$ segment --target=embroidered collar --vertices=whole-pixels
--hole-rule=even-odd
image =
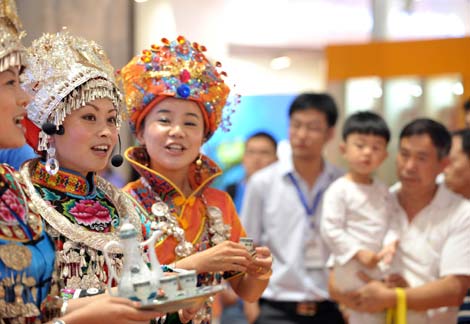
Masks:
[[[94,184],[95,179],[92,173],[86,178],[79,174],[73,171],[62,168],[55,175],[51,175],[46,171],[44,163],[39,160],[31,175],[31,180],[35,183],[41,186],[68,194],[72,196],[80,197],[87,196],[93,196],[96,192]]]
[[[170,206],[173,206],[175,202],[181,204],[192,197],[201,195],[205,188],[207,188],[213,181],[217,177],[223,173],[216,163],[206,156],[202,155],[202,165],[198,168],[193,162],[191,165],[188,174],[188,178],[193,191],[189,197],[186,197],[175,184],[163,175],[153,170],[148,167],[149,162],[149,158],[144,148],[140,147],[131,147],[125,151],[125,158],[140,175],[145,179],[152,189],[159,194],[161,199]]]
[[[55,207],[41,197],[34,186],[34,183],[29,173],[29,164],[32,162],[27,162],[21,168],[20,173],[24,182],[26,193],[30,198],[37,211],[46,221],[50,225],[69,240],[82,243],[96,250],[102,251],[103,247],[110,241],[119,239],[117,231],[109,232],[98,232],[84,231],[82,226],[71,222],[63,215],[57,211]],[[135,228],[140,228],[141,224],[140,217],[135,207],[125,194],[100,177],[95,177],[96,187],[108,197],[115,207],[121,220],[127,219],[133,224]],[[120,249],[116,248],[111,251],[113,253],[121,253]],[[139,230],[139,240],[142,240],[142,234]]]
[[[151,225],[153,230],[161,230],[164,234],[163,239],[157,244],[157,248],[169,239],[173,252],[165,251],[165,259],[170,253],[174,253],[179,258],[188,256],[194,252],[194,245],[199,239],[207,228],[209,235],[209,241],[212,246],[230,238],[231,226],[223,223],[223,212],[217,207],[208,205],[203,193],[216,176],[221,174],[220,168],[209,158],[202,156],[202,164],[199,168],[193,163],[190,167],[188,176],[193,192],[187,197],[167,178],[155,171],[148,168],[148,157],[144,149],[139,147],[129,148],[125,153],[126,158],[142,177],[136,184],[132,190],[136,190],[140,201],[155,218]],[[191,206],[197,204],[187,212],[186,206]]]

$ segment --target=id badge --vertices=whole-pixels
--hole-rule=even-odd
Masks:
[[[325,261],[323,255],[323,243],[322,245],[320,234],[313,230],[309,230],[308,237],[305,243],[304,250],[304,261],[305,267],[307,271],[321,269],[325,268]]]

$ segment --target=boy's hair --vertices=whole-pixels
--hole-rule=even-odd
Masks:
[[[258,138],[264,138],[268,140],[272,145],[275,151],[277,148],[277,143],[274,137],[270,134],[264,131],[260,131],[251,135],[247,138],[246,142],[250,141],[251,139]]]
[[[419,118],[412,121],[405,126],[402,130],[399,137],[400,141],[404,138],[413,136],[427,134],[431,139],[437,151],[439,160],[445,157],[449,154],[451,144],[451,136],[449,132],[444,125],[431,119],[425,118]]]
[[[391,136],[389,128],[383,118],[377,114],[373,112],[367,111],[360,111],[362,112],[357,112],[349,116],[346,120],[343,127],[342,133],[342,137],[345,142],[347,138],[350,134],[357,133],[367,135],[373,135],[381,137],[385,139],[388,144]]]
[[[305,93],[296,97],[290,106],[289,111],[289,119],[292,115],[292,114],[298,111],[302,111],[312,109],[316,110],[325,114],[329,128],[335,126],[338,116],[338,110],[336,104],[334,100],[329,94],[323,93]]]
[[[452,134],[452,136],[457,136],[461,138],[462,140],[462,152],[464,152],[470,160],[470,129],[462,129],[460,130],[454,131]]]

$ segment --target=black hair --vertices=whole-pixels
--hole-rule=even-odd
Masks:
[[[387,143],[389,142],[391,134],[388,126],[383,118],[377,114],[373,112],[369,111],[361,111],[353,114],[348,117],[345,122],[343,126],[342,135],[343,140],[346,141],[347,137],[351,134],[357,133],[367,135],[375,135],[384,138]]]
[[[464,103],[464,105],[463,106],[465,111],[468,112],[470,111],[470,98],[468,98]]]
[[[258,131],[260,132],[256,132],[249,136],[246,141],[247,142],[252,139],[257,138],[264,138],[271,142],[273,147],[275,151],[277,147],[277,142],[273,136],[267,132],[263,131]]]
[[[312,109],[316,110],[325,114],[329,128],[335,126],[338,116],[338,110],[336,104],[334,100],[329,94],[323,93],[305,93],[296,97],[290,106],[289,111],[289,116],[290,118],[294,112],[301,111]]]
[[[468,128],[464,129],[463,129],[455,131],[452,134],[452,136],[457,136],[461,138],[462,140],[462,150],[467,156],[470,160],[470,129]]]
[[[439,159],[446,157],[449,153],[451,145],[451,136],[449,132],[446,127],[442,124],[431,119],[425,118],[419,118],[412,121],[405,126],[402,130],[399,137],[401,142],[402,138],[409,137],[416,135],[420,135],[427,134],[431,139],[437,151]]]

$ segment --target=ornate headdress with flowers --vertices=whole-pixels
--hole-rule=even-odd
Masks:
[[[48,135],[44,130],[46,124],[54,125],[57,131],[69,113],[84,106],[90,101],[103,98],[110,98],[118,111],[118,127],[121,123],[123,111],[121,107],[121,94],[116,84],[113,67],[101,46],[92,41],[70,35],[66,30],[55,34],[46,34],[34,41],[32,45],[27,51],[27,67],[23,75],[23,82],[25,90],[33,97],[27,108],[26,131],[26,139],[31,146],[39,151],[48,150]]]
[[[201,109],[205,124],[205,139],[209,139],[219,126],[225,127],[229,125],[228,117],[223,117],[223,110],[226,105],[230,90],[222,78],[226,73],[217,69],[221,67],[220,61],[212,65],[204,54],[205,47],[196,43],[191,43],[180,35],[176,40],[171,42],[163,37],[161,45],[152,45],[150,49],[143,50],[141,55],[134,57],[126,66],[122,68],[120,74],[122,79],[130,125],[133,132],[137,133],[145,117],[156,104],[167,97],[172,97],[196,101]]]
[[[0,72],[2,72],[13,66],[24,66],[24,55],[25,49],[20,40],[20,39],[24,37],[25,33],[22,29],[22,25],[17,14],[16,4],[14,0],[1,0],[0,3]]]

